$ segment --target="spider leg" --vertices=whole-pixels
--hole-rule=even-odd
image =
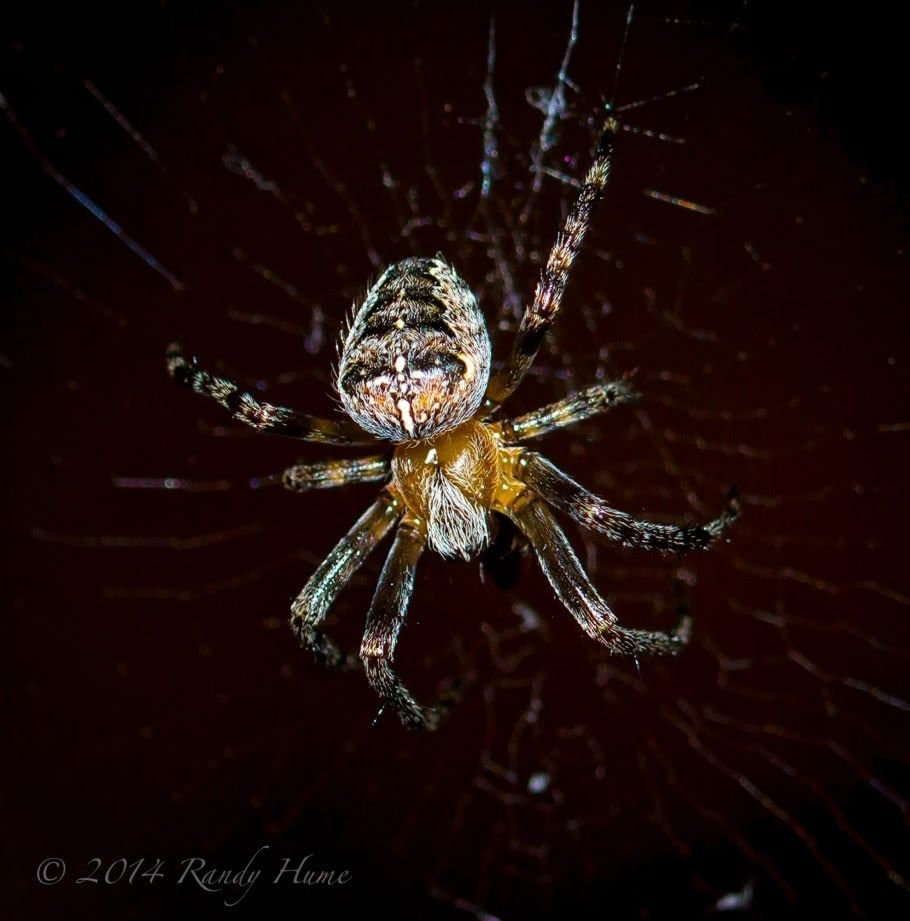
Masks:
[[[504,441],[510,444],[539,437],[562,427],[572,425],[615,406],[636,401],[637,396],[624,381],[610,381],[589,387],[562,400],[542,407],[521,416],[500,422]]]
[[[291,606],[291,626],[302,646],[309,650],[319,663],[331,667],[354,665],[356,660],[343,654],[338,648],[319,628],[337,594],[350,579],[368,555],[389,531],[401,513],[399,502],[384,491],[359,519],[317,568]]]
[[[545,458],[533,452],[526,452],[521,459],[521,478],[534,492],[550,504],[563,511],[584,526],[626,546],[663,551],[683,552],[705,548],[738,518],[740,508],[738,494],[734,488],[729,494],[726,507],[720,516],[702,525],[668,525],[639,520],[624,512],[614,509],[604,500],[582,487]]]
[[[195,358],[186,359],[179,345],[173,344],[168,347],[166,356],[168,372],[176,382],[214,400],[230,411],[233,417],[260,431],[297,438],[307,441],[336,445],[375,444],[376,440],[349,419],[332,420],[304,414],[290,408],[259,401],[250,393],[241,391],[235,382],[211,374],[200,367]]]
[[[557,235],[538,283],[533,300],[522,318],[506,367],[491,378],[486,395],[486,404],[489,410],[501,403],[516,389],[529,369],[546,334],[555,322],[572,265],[579,251],[596,205],[603,194],[611,168],[614,138],[618,128],[617,120],[611,116],[606,119],[594,160],[583,181],[576,200],[566,218],[562,231]]]
[[[634,655],[675,655],[683,649],[689,638],[691,624],[687,617],[683,617],[672,634],[660,632],[625,628],[619,625],[616,616],[588,578],[565,535],[543,502],[539,500],[533,500],[521,506],[510,509],[509,514],[528,538],[536,553],[542,569],[560,601],[575,618],[587,635],[606,646],[613,653]]]
[[[368,680],[386,705],[394,709],[405,726],[413,730],[436,730],[445,712],[443,708],[430,708],[420,705],[402,682],[392,665],[399,634],[405,620],[409,602],[413,589],[416,567],[425,546],[424,536],[408,524],[402,524],[397,530],[394,542],[384,565],[368,615],[360,653]]]
[[[353,483],[376,482],[384,480],[390,469],[390,461],[387,456],[374,455],[368,457],[345,459],[295,465],[284,470],[282,476],[282,485],[287,489],[298,492],[340,486]]]

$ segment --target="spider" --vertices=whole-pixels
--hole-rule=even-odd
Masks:
[[[294,465],[283,472],[282,485],[295,492],[365,482],[384,482],[378,497],[317,568],[291,606],[291,625],[301,644],[326,666],[354,666],[357,659],[343,654],[321,629],[333,600],[370,553],[394,527],[395,535],[369,609],[359,655],[369,683],[409,729],[435,730],[451,701],[444,699],[429,707],[419,704],[392,667],[398,638],[405,620],[418,561],[427,547],[446,557],[474,558],[490,547],[496,526],[509,523],[533,549],[555,594],[587,635],[614,653],[632,655],[675,655],[686,645],[691,627],[684,615],[671,633],[625,628],[590,581],[550,507],[625,546],[677,552],[706,548],[737,517],[740,503],[732,490],[723,514],[701,526],[650,523],[615,509],[523,443],[637,398],[624,380],[605,381],[516,418],[494,420],[495,411],[520,385],[557,316],[571,269],[609,176],[618,124],[608,111],[593,161],[549,254],[533,298],[522,318],[506,366],[492,374],[490,337],[474,293],[442,256],[403,259],[387,268],[360,304],[343,339],[335,383],[347,418],[325,419],[260,401],[231,381],[206,372],[176,344],[168,348],[167,367],[174,380],[222,404],[235,418],[259,430],[323,444],[349,446],[392,442],[392,449],[364,457]]]

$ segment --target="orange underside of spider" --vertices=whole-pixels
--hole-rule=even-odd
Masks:
[[[470,420],[453,430],[419,443],[404,443],[395,448],[392,461],[393,478],[387,489],[407,510],[405,521],[425,537],[429,516],[433,480],[439,472],[472,500],[486,509],[504,514],[517,510],[534,496],[520,477],[523,449],[503,444],[501,424]]]

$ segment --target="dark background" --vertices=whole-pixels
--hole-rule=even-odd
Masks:
[[[268,474],[332,451],[255,435],[165,379],[163,348],[177,337],[205,361],[277,401],[328,414],[334,343],[345,313],[387,261],[442,250],[479,291],[502,355],[515,321],[510,294],[530,292],[571,190],[549,174],[521,222],[543,115],[527,103],[526,89],[553,85],[566,44],[570,5],[496,5],[497,174],[488,200],[479,196],[489,7],[449,3],[286,5],[134,4],[111,11],[34,5],[3,18],[0,138],[4,167],[2,383],[4,432],[2,896],[6,918],[213,916],[271,911],[316,917],[379,910],[402,917],[697,917],[735,906],[746,918],[806,912],[891,918],[907,908],[908,604],[905,549],[907,404],[906,148],[898,139],[904,96],[896,27],[867,4],[843,15],[805,5],[638,4],[615,100],[621,106],[700,83],[701,87],[626,110],[611,188],[570,286],[556,334],[513,403],[521,411],[598,379],[635,370],[643,402],[548,439],[539,448],[619,507],[671,521],[713,516],[730,482],[741,486],[745,511],[729,542],[694,560],[621,551],[568,527],[595,580],[627,625],[668,628],[674,577],[684,580],[696,621],[691,650],[671,663],[616,662],[584,638],[529,560],[511,593],[480,582],[477,565],[425,559],[397,661],[404,676],[424,698],[455,677],[467,678],[464,700],[436,736],[414,737],[384,715],[362,676],[322,673],[297,650],[285,625],[288,602],[373,495],[371,486],[294,497],[271,484]],[[565,110],[543,164],[574,177],[585,168],[600,101],[611,94],[626,6],[583,3]],[[181,860],[198,855],[215,869],[240,868],[265,844],[256,866],[272,877],[284,858],[351,872],[351,883],[334,889],[258,883],[236,908],[177,879]],[[382,551],[339,599],[331,615],[336,637],[355,649]],[[75,884],[94,859],[163,858],[163,879]],[[65,880],[41,887],[35,869],[48,856],[67,861]],[[649,190],[700,204],[697,211],[655,199]]]

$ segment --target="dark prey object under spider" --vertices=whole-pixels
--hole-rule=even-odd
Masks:
[[[677,526],[642,521],[614,508],[581,486],[541,455],[518,445],[636,398],[624,381],[603,382],[517,418],[493,420],[493,413],[520,385],[558,313],[570,271],[609,175],[617,121],[608,116],[592,164],[550,252],[532,301],[524,313],[506,367],[491,375],[491,345],[484,319],[472,290],[442,257],[405,259],[386,268],[357,311],[344,339],[336,385],[348,418],[324,419],[260,401],[231,382],[205,371],[174,344],[167,352],[169,374],[178,382],[216,400],[237,419],[261,431],[332,445],[394,444],[393,450],[358,458],[296,465],[283,472],[283,485],[294,492],[368,481],[385,483],[378,497],[314,572],[291,606],[291,624],[302,645],[326,666],[356,665],[320,629],[331,604],[370,552],[395,527],[395,536],[368,612],[359,655],[370,684],[410,729],[436,729],[451,700],[445,696],[432,708],[417,703],[392,666],[397,642],[405,618],[419,559],[426,546],[445,556],[475,557],[490,545],[496,516],[506,516],[531,545],[554,592],[588,635],[615,653],[637,656],[677,654],[687,642],[691,624],[684,616],[671,633],[625,628],[594,587],[551,511],[551,506],[622,545],[677,552],[706,548],[737,517],[739,506],[734,492],[721,516],[701,526]]]

